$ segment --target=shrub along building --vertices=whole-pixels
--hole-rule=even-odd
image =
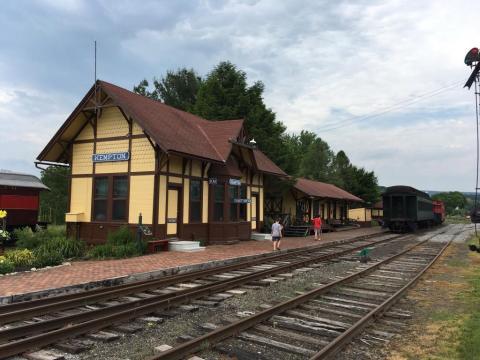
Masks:
[[[209,121],[103,81],[97,81],[36,159],[43,164],[57,163],[68,164],[71,168],[69,203],[66,219],[68,234],[92,243],[104,242],[108,233],[124,225],[135,228],[142,214],[142,223],[150,227],[155,238],[177,237],[183,239],[203,239],[210,243],[228,243],[250,238],[251,230],[261,230],[263,222],[264,182],[266,176],[283,177],[287,175],[258,149],[249,145],[242,120]]]

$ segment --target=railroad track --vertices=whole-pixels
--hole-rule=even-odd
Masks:
[[[232,356],[238,356],[246,358],[258,358],[257,351],[251,348],[252,344],[258,344],[275,351],[271,357],[262,354],[261,359],[278,358],[288,358],[313,360],[322,359],[330,359],[355,337],[376,320],[381,318],[438,258],[450,243],[429,242],[427,238],[394,255],[367,266],[349,275],[274,306],[267,305],[259,312],[251,316],[232,322],[227,325],[204,324],[200,326],[206,333],[175,347],[163,351],[148,360],[173,360],[187,358],[189,355],[203,351],[207,348],[217,349]],[[373,330],[376,339],[387,338],[393,334],[387,331]],[[396,322],[386,321],[393,327],[397,326]],[[399,316],[403,314],[392,314]]]
[[[23,353],[30,349],[36,349],[77,336],[95,331],[145,315],[168,310],[196,299],[205,303],[213,299],[212,294],[220,295],[246,284],[258,285],[264,279],[296,269],[317,264],[353,253],[365,247],[374,247],[409,236],[383,234],[375,236],[358,238],[332,244],[321,245],[289,252],[199,271],[129,284],[125,284],[103,289],[97,289],[81,293],[71,294],[0,306],[0,359]]]

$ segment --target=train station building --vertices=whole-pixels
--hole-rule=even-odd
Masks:
[[[298,178],[292,186],[280,196],[274,197],[267,197],[266,202],[266,213],[278,215],[289,214],[293,224],[309,224],[312,218],[318,215],[324,220],[324,228],[329,230],[330,226],[339,224],[348,219],[348,212],[352,204],[363,203],[362,199],[332,184],[312,180],[303,178]]]
[[[270,177],[286,177],[285,173],[262,152],[249,144],[242,120],[209,121],[103,81],[98,82],[92,87],[36,159],[43,164],[57,163],[68,164],[71,170],[68,211],[66,217],[68,235],[93,243],[104,243],[108,233],[124,225],[135,228],[141,215],[142,223],[150,228],[154,237],[159,239],[173,237],[188,240],[205,240],[207,244],[230,243],[250,238],[251,232],[262,228],[264,219],[265,178]]]

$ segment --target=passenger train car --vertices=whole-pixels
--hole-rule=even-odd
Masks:
[[[0,210],[7,210],[6,227],[7,231],[12,231],[17,228],[26,227],[31,227],[33,230],[37,224],[39,224],[38,218],[39,212],[39,195],[41,191],[47,191],[50,189],[42,183],[36,176],[32,175],[4,170],[0,170]]]
[[[445,217],[445,208],[443,202],[432,200],[428,194],[408,186],[393,186],[387,188],[382,196],[383,204],[384,226],[389,228],[392,232],[403,232],[414,231],[422,227],[429,227],[443,222]]]

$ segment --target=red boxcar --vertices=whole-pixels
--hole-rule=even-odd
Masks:
[[[443,223],[445,219],[445,207],[443,201],[435,200],[433,200],[433,208],[434,218],[436,223],[439,224]]]
[[[0,170],[0,210],[7,210],[7,217],[6,221],[8,230],[10,231],[15,228],[28,226],[33,227],[37,224],[39,208],[39,193],[44,190],[50,190],[36,176],[8,171],[4,170]]]

